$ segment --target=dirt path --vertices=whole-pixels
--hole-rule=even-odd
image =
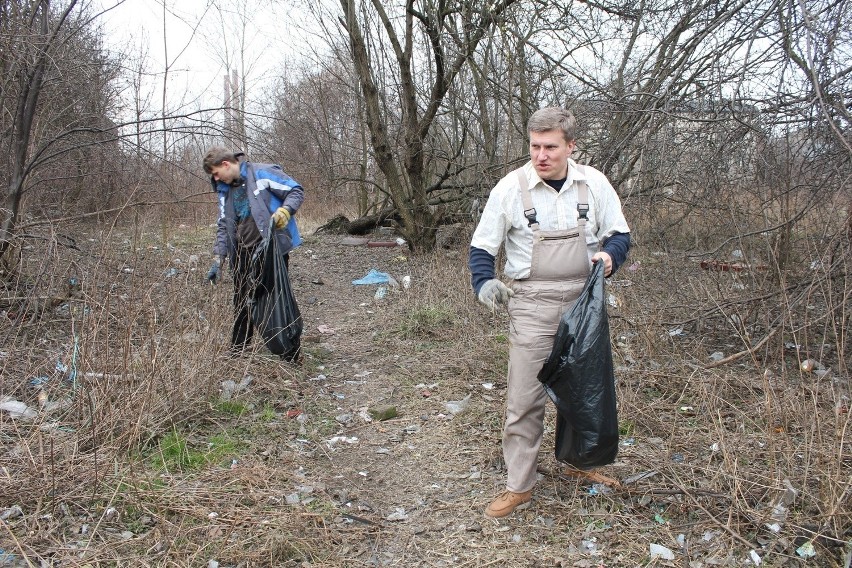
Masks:
[[[573,554],[581,566],[588,555],[577,551],[585,539],[594,550],[596,526],[605,527],[611,503],[604,497],[589,497],[587,488],[573,481],[542,475],[533,508],[500,522],[487,519],[481,514],[489,499],[503,487],[500,435],[505,384],[505,353],[489,352],[489,348],[501,350],[499,345],[471,350],[465,341],[455,341],[458,334],[475,343],[491,342],[505,332],[506,321],[469,306],[457,311],[479,320],[466,322],[470,329],[449,331],[454,342],[424,335],[406,338],[400,322],[423,307],[425,292],[390,289],[385,299],[375,300],[376,286],[352,286],[351,281],[374,269],[389,273],[398,280],[410,274],[415,286],[429,286],[429,270],[463,272],[464,257],[455,251],[439,252],[441,267],[414,265],[404,249],[341,246],[338,237],[327,236],[315,239],[294,257],[295,286],[300,295],[306,326],[306,391],[313,402],[332,402],[335,424],[329,424],[325,444],[304,444],[299,459],[303,469],[297,483],[322,490],[338,510],[333,531],[340,531],[339,555],[343,565],[444,566],[556,566]],[[368,407],[392,406],[399,416],[385,421],[369,420]],[[466,410],[455,415],[448,411],[447,403],[466,401]],[[542,451],[542,470],[555,470],[556,464],[547,452]],[[591,526],[581,520],[577,534],[577,508],[591,516]],[[470,294],[466,288],[452,294]],[[464,276],[456,281],[464,287]]]

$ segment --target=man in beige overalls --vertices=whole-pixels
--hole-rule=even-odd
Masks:
[[[592,167],[579,165],[569,158],[575,148],[575,119],[569,111],[550,106],[534,113],[528,123],[531,161],[500,180],[491,193],[471,242],[469,262],[474,290],[480,302],[492,310],[500,304],[508,305],[510,320],[507,404],[503,436],[503,450],[507,473],[507,486],[487,508],[485,514],[491,517],[503,517],[529,504],[537,476],[537,458],[544,428],[543,422],[547,395],[536,377],[551,349],[561,316],[579,296],[593,262],[605,262],[605,275],[610,276],[625,260],[630,246],[630,236],[618,196],[604,175]],[[495,260],[501,246],[505,246],[506,260],[504,274],[510,281],[508,286],[495,277]]]

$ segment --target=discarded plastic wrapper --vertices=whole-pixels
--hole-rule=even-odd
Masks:
[[[386,273],[382,273],[372,268],[365,276],[360,279],[351,281],[353,285],[362,285],[385,284],[390,283],[390,276]]]

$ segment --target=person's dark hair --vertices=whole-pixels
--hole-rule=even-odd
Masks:
[[[203,159],[203,168],[206,174],[212,174],[212,168],[220,165],[225,161],[227,161],[235,163],[239,161],[237,157],[243,154],[232,151],[220,146],[214,146],[208,150]]]
[[[553,130],[561,130],[567,143],[576,140],[576,121],[574,115],[569,111],[559,107],[546,107],[535,112],[529,119],[527,128],[528,134],[532,132],[545,132]]]

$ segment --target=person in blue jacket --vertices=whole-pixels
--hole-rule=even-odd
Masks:
[[[278,240],[279,249],[284,254],[285,262],[289,267],[289,252],[302,242],[294,217],[305,197],[302,186],[286,174],[279,165],[248,162],[243,154],[217,146],[209,149],[203,159],[204,172],[211,176],[211,183],[218,196],[219,214],[214,251],[216,259],[207,276],[211,283],[216,283],[222,265],[227,256],[234,276],[234,302],[235,318],[231,341],[231,353],[236,354],[244,352],[251,340],[253,333],[249,302],[252,291],[250,262],[254,253],[260,243],[271,234]],[[299,356],[297,350],[285,357],[293,361]]]

